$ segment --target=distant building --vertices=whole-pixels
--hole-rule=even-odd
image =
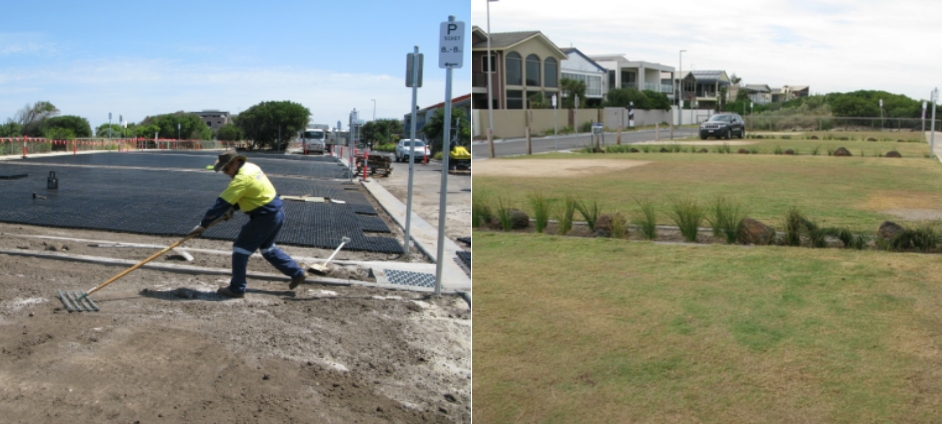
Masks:
[[[562,79],[569,79],[584,82],[586,87],[585,96],[589,106],[599,106],[602,102],[604,96],[608,91],[606,82],[607,70],[591,59],[576,48],[565,48],[561,50],[567,55],[567,59],[561,60],[561,73]]]
[[[790,86],[786,85],[779,88],[772,88],[771,91],[772,102],[782,102],[802,97],[807,97],[810,93],[810,86]]]
[[[524,101],[540,93],[546,100],[559,92],[560,68],[559,63],[568,56],[539,31],[510,32],[489,34],[475,25],[472,29],[472,95],[475,109],[488,109],[487,101],[488,97],[487,88],[489,81],[494,85],[491,94],[493,109],[525,109]],[[490,42],[491,60],[486,60],[489,36]]]
[[[425,138],[421,131],[426,122],[435,112],[435,111],[444,107],[444,101],[416,111],[416,138],[423,139]],[[452,109],[460,108],[465,110],[465,117],[470,120],[471,114],[471,102],[472,96],[470,93],[452,99]],[[411,113],[404,114],[403,125],[403,138],[411,138]]]
[[[231,120],[229,112],[216,110],[205,110],[198,112],[190,112],[200,117],[213,131],[217,131],[222,126],[232,122]]]

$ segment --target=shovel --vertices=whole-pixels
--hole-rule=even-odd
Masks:
[[[329,270],[328,265],[329,263],[334,257],[342,248],[345,244],[351,240],[350,238],[346,237],[342,237],[342,242],[331,255],[323,264],[319,264],[311,265],[308,270],[315,273],[319,275],[326,276]]]

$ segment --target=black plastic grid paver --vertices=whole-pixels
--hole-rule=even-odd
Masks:
[[[211,172],[186,172],[140,169],[96,169],[88,167],[20,165],[0,161],[0,174],[30,173],[28,178],[4,181],[0,188],[0,221],[57,227],[86,228],[157,235],[182,236],[196,225],[228,183],[228,176]],[[345,249],[399,254],[403,249],[395,238],[365,236],[358,211],[367,200],[361,193],[345,191],[340,182],[269,176],[279,193],[287,194],[286,187],[305,193],[349,200],[347,204],[285,201],[286,223],[275,243],[334,249],[344,236],[352,238]],[[233,219],[208,230],[203,236],[208,238],[233,239],[248,217],[240,213]],[[46,174],[55,170],[59,183],[58,190],[46,190]],[[33,193],[44,196],[46,200],[33,198]]]
[[[458,258],[469,268],[471,267],[471,252],[467,251],[458,251],[457,254]]]
[[[206,170],[207,166],[214,164],[219,152],[175,151],[159,151],[133,152],[106,152],[91,154],[32,157],[22,160],[27,163],[35,163],[106,166],[164,168],[196,170]],[[246,154],[249,161],[258,164],[268,175],[290,175],[320,178],[342,179],[350,177],[348,169],[336,158],[328,156],[253,154]]]

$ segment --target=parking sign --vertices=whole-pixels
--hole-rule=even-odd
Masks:
[[[465,26],[464,22],[456,21],[447,21],[440,24],[439,68],[448,69],[460,68],[463,66],[464,46],[464,33]]]

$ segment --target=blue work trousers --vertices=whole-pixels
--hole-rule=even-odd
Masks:
[[[256,250],[260,250],[263,257],[283,274],[292,278],[303,274],[304,270],[273,243],[284,223],[284,208],[282,207],[275,214],[271,214],[252,217],[242,228],[233,245],[232,266],[232,277],[229,288],[233,293],[245,293],[247,287],[246,274],[247,265],[249,258]]]

